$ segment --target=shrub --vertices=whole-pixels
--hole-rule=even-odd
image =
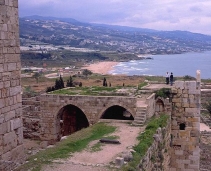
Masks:
[[[166,98],[170,98],[170,92],[171,94],[170,89],[171,88],[163,88],[155,92],[156,94],[155,93],[155,98],[160,97]]]
[[[192,80],[196,80],[195,77],[189,76],[190,75],[185,75],[183,78],[184,81]]]

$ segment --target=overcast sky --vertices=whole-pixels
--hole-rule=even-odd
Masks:
[[[67,18],[73,18],[80,21],[87,22],[109,24],[128,26],[153,29],[160,30],[184,30],[199,33],[207,34],[211,35],[211,0],[19,0],[19,13],[20,17],[33,15],[48,16],[60,17]]]

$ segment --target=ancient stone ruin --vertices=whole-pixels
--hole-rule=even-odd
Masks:
[[[18,0],[0,0],[0,170],[12,170],[16,166],[22,161],[24,156],[23,139],[23,127],[21,115],[22,115],[22,102],[20,80],[20,71],[21,67],[20,58],[19,30],[18,7]]]
[[[193,171],[198,171],[200,155],[199,143],[200,103],[201,98],[200,95],[200,72],[197,70],[197,81],[180,81],[176,82],[172,89],[171,99],[154,98],[156,94],[152,93],[147,97],[144,100],[138,97],[102,96],[95,97],[87,96],[74,96],[62,95],[44,94],[39,97],[23,100],[23,121],[22,120],[22,102],[20,80],[20,68],[21,70],[20,57],[19,30],[18,25],[18,0],[0,0],[0,94],[0,170],[12,170],[24,160],[23,135],[23,123],[24,120],[25,134],[29,138],[39,139],[45,141],[50,144],[60,140],[61,136],[68,135],[74,132],[97,122],[101,119],[127,119],[133,121],[134,125],[139,126],[143,125],[147,119],[151,118],[155,114],[159,115],[160,112],[168,113],[171,117],[171,123],[165,129],[156,131],[154,146],[149,150],[141,164],[147,168],[152,169],[156,167],[150,160],[150,155],[155,152],[160,153],[156,148],[161,141],[166,144],[170,156],[169,163],[170,171],[178,171],[182,170]],[[119,112],[118,116],[111,116],[108,111],[114,111]],[[165,131],[165,138],[160,138]]]

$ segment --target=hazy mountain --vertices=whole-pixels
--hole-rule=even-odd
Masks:
[[[77,47],[94,49],[99,50],[126,52],[139,53],[143,54],[150,53],[155,54],[176,53],[180,53],[192,51],[198,51],[211,50],[211,36],[196,33],[192,33],[187,31],[160,31],[149,29],[138,28],[122,26],[99,24],[87,23],[78,21],[74,19],[68,18],[42,17],[43,16],[30,16],[28,17],[20,18],[20,33],[21,41],[22,45],[28,45],[29,40],[37,41],[57,45],[67,45]]]

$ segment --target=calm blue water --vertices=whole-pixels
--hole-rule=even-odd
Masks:
[[[109,72],[112,74],[117,74],[136,75],[144,75],[161,76],[165,76],[166,72],[173,72],[174,76],[182,76],[189,75],[195,77],[196,77],[196,70],[201,70],[201,78],[207,79],[211,79],[211,51],[206,51],[208,52],[196,53],[177,54],[175,55],[160,55],[150,56],[154,58],[152,59],[154,60],[139,60],[126,62],[122,62],[115,66],[112,71]]]

